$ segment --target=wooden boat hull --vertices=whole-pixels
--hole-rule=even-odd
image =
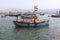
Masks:
[[[49,25],[49,21],[44,22],[39,24],[40,23],[36,24],[38,23],[33,24],[35,23],[31,24],[33,23],[27,24],[15,21],[12,22],[16,25],[14,26],[25,27],[40,27],[45,25]]]

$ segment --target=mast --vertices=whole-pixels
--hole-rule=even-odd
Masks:
[[[37,18],[37,17],[35,13],[37,10],[38,12],[38,7],[37,0],[35,0],[34,9],[33,13],[34,13],[33,17],[34,21],[33,19],[34,23],[37,23],[35,22]]]
[[[37,23],[35,22],[37,18],[37,17],[35,13],[37,10],[38,12],[38,5],[34,5],[34,16],[33,14],[34,23]]]

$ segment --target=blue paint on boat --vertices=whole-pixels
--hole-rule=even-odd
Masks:
[[[23,27],[38,27],[46,25],[50,24],[49,23],[48,21],[46,22],[45,22],[38,24],[26,24],[19,22],[13,21],[16,26]]]
[[[45,23],[37,24],[37,26],[39,26],[48,25],[49,22],[43,22]]]
[[[35,26],[35,24],[29,24],[29,26]]]

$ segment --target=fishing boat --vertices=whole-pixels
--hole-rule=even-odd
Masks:
[[[22,27],[38,27],[42,26],[49,25],[49,20],[40,20],[42,19],[38,20],[38,18],[34,13],[33,16],[21,16],[23,20],[23,21],[19,21],[18,19],[18,16],[16,16],[17,18],[15,21],[12,22],[17,26]],[[26,19],[28,18],[32,20],[26,20],[24,22],[24,17]]]
[[[15,21],[13,21],[16,26],[23,27],[39,27],[44,26],[49,24],[49,21],[44,21],[31,23],[29,22],[23,22],[19,21],[21,22]]]
[[[18,16],[15,17],[17,17],[15,22],[14,20],[13,23],[16,25],[14,26],[23,27],[39,27],[44,26],[49,24],[49,20],[45,19],[47,20],[42,20],[38,18],[37,14],[38,13],[34,14],[36,10],[37,11],[38,10],[38,6],[36,4],[34,7],[34,11],[32,15],[29,14],[29,15],[24,14],[26,15],[21,15],[21,19],[22,17],[23,21],[18,21]],[[30,20],[23,20],[25,19],[32,19]]]

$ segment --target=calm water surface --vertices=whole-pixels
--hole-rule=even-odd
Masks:
[[[49,25],[49,26],[42,27],[32,28],[21,28],[15,27],[15,26],[12,21],[16,19],[13,17],[7,17],[5,18],[0,18],[0,40],[60,40],[60,18],[50,18]]]

